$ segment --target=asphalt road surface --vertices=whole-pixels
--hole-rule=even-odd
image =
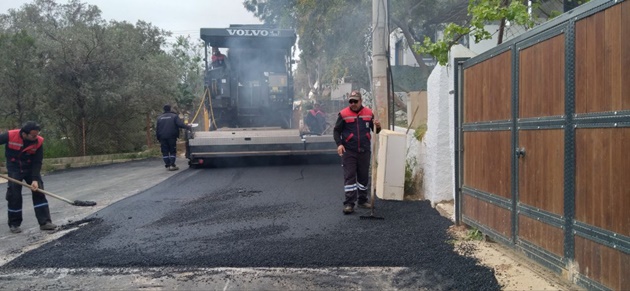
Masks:
[[[358,209],[353,215],[342,215],[343,188],[342,169],[339,163],[325,164],[294,164],[246,167],[240,166],[166,172],[157,160],[144,161],[62,172],[45,177],[46,189],[93,187],[88,192],[103,191],[108,180],[113,190],[120,189],[121,195],[109,191],[106,195],[125,198],[119,200],[110,197],[106,206],[86,216],[75,215],[73,220],[67,220],[58,233],[48,235],[33,229],[21,235],[31,238],[31,242],[44,240],[41,246],[16,250],[2,246],[9,259],[0,269],[0,283],[7,289],[84,289],[89,290],[143,288],[166,289],[297,289],[495,290],[500,288],[491,269],[478,265],[475,259],[458,255],[453,248],[446,230],[452,223],[423,201],[376,201],[376,214],[385,220],[361,220],[360,215],[369,215],[369,210]],[[6,227],[0,245],[19,235],[9,234]],[[35,221],[34,215],[25,213],[25,221]],[[50,206],[66,209],[76,207],[67,205]],[[96,200],[85,193],[80,199]],[[25,195],[25,209],[32,205]],[[10,253],[17,253],[17,258],[11,258]]]

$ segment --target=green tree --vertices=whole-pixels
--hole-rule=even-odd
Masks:
[[[282,26],[295,29],[299,36],[300,61],[298,73],[306,73],[300,80],[306,79],[309,85],[326,83],[331,84],[342,78],[364,88],[370,88],[372,33],[372,0],[353,0],[349,1],[335,0],[302,0],[298,1],[288,0],[244,0],[244,6],[267,24]],[[390,17],[390,32],[400,30],[406,41],[406,45],[413,46],[417,39],[422,39],[426,36],[433,36],[438,28],[438,24],[444,20],[463,23],[469,18],[466,14],[466,0],[391,0],[388,8]],[[429,68],[422,62],[422,53],[414,52],[414,56],[419,66],[423,71],[428,72]],[[382,1],[384,6],[387,1]]]
[[[40,58],[38,57],[34,38],[29,35],[26,31],[20,31],[15,33],[8,33],[0,34],[0,101],[3,105],[0,110],[4,125],[8,127],[16,127],[28,120],[38,120],[39,116],[37,108],[37,102],[39,93],[37,84],[40,80],[40,74],[38,68],[41,64]]]
[[[285,28],[295,29],[299,37],[298,46],[301,52],[298,73],[307,74],[300,80],[306,80],[310,88],[317,95],[321,95],[323,83],[330,84],[341,78],[350,79],[362,87],[368,88],[370,83],[368,65],[370,61],[369,49],[371,36],[370,29],[371,18],[370,13],[371,1],[367,0],[302,0],[298,1],[286,0],[274,0],[264,1],[250,0],[244,2],[245,7],[267,24]]]
[[[188,37],[178,36],[171,48],[170,54],[175,62],[179,75],[175,100],[179,108],[187,112],[194,110],[193,106],[195,106],[194,101],[204,94],[203,76],[204,72],[204,66],[202,52],[204,44],[200,41],[193,41]]]
[[[390,22],[391,20],[390,32],[398,30],[403,34],[406,46],[411,47],[419,41],[426,38],[433,39],[440,28],[442,23],[447,22],[451,22],[457,24],[465,24],[470,18],[466,12],[466,6],[467,0],[392,0],[390,7]],[[422,75],[428,76],[430,68],[426,66],[423,60],[424,51],[412,50],[413,55],[422,72]]]
[[[145,22],[140,21],[135,25],[124,22],[107,22],[102,19],[98,7],[74,0],[62,5],[50,0],[37,0],[5,15],[0,15],[0,28],[6,31],[26,31],[34,40],[37,55],[41,61],[39,68],[42,81],[32,85],[40,94],[37,103],[46,109],[40,119],[46,126],[48,138],[63,138],[73,155],[97,154],[137,150],[150,143],[152,121],[159,112],[163,104],[175,96],[180,73],[173,58],[164,51],[166,32]],[[0,71],[7,66],[0,63]]]
[[[469,35],[476,42],[492,38],[492,34],[486,29],[488,24],[496,23],[500,23],[499,30],[498,44],[501,44],[503,40],[503,31],[507,22],[523,26],[526,30],[531,28],[537,23],[541,23],[540,19],[546,20],[555,17],[560,13],[553,4],[552,1],[532,1],[532,6],[528,7],[526,1],[516,0],[469,0],[467,9],[470,20],[463,23],[459,23],[447,21],[440,22],[440,27],[443,28],[443,38],[439,40],[434,40],[425,35],[423,43],[417,42],[413,44],[414,51],[419,54],[428,54],[434,56],[437,60],[439,64],[443,65],[448,62],[448,54],[451,47],[459,42],[462,37]],[[588,0],[583,0],[578,2],[580,4],[588,2]]]

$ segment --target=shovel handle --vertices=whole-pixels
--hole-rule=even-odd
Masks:
[[[70,204],[75,204],[73,203],[75,202],[65,198],[49,192],[38,188],[36,191],[40,192],[44,194],[52,197],[61,200]],[[30,189],[32,189],[31,186],[21,181],[12,178],[5,175],[0,174],[0,178],[1,177],[5,179],[14,183],[16,183],[29,188]]]

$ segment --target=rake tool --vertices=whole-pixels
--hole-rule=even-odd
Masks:
[[[37,191],[51,197],[58,199],[75,206],[92,206],[96,205],[96,202],[92,201],[88,201],[76,200],[73,201],[42,189],[38,189],[34,191]],[[31,186],[23,182],[9,177],[4,175],[0,175],[0,177],[5,179],[14,183],[16,183],[29,188],[30,189],[32,189]]]
[[[372,190],[371,193],[371,206],[370,215],[368,216],[360,216],[360,219],[363,220],[384,220],[384,217],[375,216],[374,214],[375,204],[375,190]]]

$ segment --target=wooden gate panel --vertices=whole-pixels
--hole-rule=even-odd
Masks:
[[[630,110],[630,58],[630,41],[628,37],[630,33],[630,2],[625,2],[576,22],[575,57],[575,113],[587,113],[626,110]]]
[[[464,162],[464,174],[463,185],[489,193],[511,199],[511,192],[510,188],[511,184],[510,170],[511,166],[511,131],[476,131],[474,132],[464,132],[464,148],[466,149],[463,154]]]
[[[545,116],[557,116],[565,114],[565,68],[564,64],[565,46],[565,36],[562,34],[546,40],[520,51],[519,56],[519,118],[527,118]]]
[[[518,234],[519,238],[525,239],[527,241],[535,244],[551,252],[560,257],[564,256],[564,246],[563,248],[564,233],[562,229],[550,225],[524,215],[519,215],[518,222],[519,229]]]
[[[577,235],[575,238],[575,260],[580,273],[614,290],[626,290],[630,284],[630,255],[592,241]]]
[[[480,63],[468,68],[464,72],[464,85],[466,89],[466,100],[463,110],[463,119],[464,123],[499,120],[507,120],[511,118],[511,72],[512,68],[511,57],[511,52],[507,51],[493,58]]]
[[[462,214],[483,225],[491,228],[500,234],[507,238],[511,237],[512,233],[511,229],[512,219],[511,211],[501,207],[476,198],[464,192],[463,199],[463,205]]]
[[[463,92],[463,99],[456,99],[463,105],[456,110],[458,126],[456,161],[458,168],[456,180],[461,191],[456,194],[460,206],[458,212],[465,223],[471,223],[506,244],[513,244],[544,265],[570,276],[581,285],[591,289],[624,289],[630,286],[630,170],[630,160],[627,154],[630,143],[630,1],[603,0],[590,2],[552,21],[542,29],[528,32],[464,63],[455,76],[463,78],[463,84],[456,84],[456,92]]]
[[[552,130],[519,130],[519,147],[525,149],[525,156],[519,159],[519,165],[518,194],[519,202],[559,215],[564,213],[564,129],[556,129]]]
[[[630,128],[577,128],[576,133],[576,177],[575,198],[576,220],[630,237],[630,217],[628,213],[630,206],[630,163],[627,152],[630,144]]]

